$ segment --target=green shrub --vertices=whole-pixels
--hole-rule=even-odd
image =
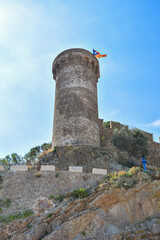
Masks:
[[[50,194],[48,198],[51,199],[55,199],[55,196],[52,194]]]
[[[58,178],[59,176],[58,172],[57,174],[56,172],[55,177]]]
[[[7,198],[6,199],[2,200],[4,199],[0,199],[0,207],[4,207],[8,208],[10,204],[11,200]]]
[[[51,218],[49,217],[53,216],[53,213],[49,213],[47,216],[47,218]]]
[[[57,146],[54,146],[53,151],[54,152],[56,152]]]
[[[61,195],[57,195],[55,198],[55,200],[60,201],[58,202],[63,202],[64,196],[65,195],[59,194]]]
[[[104,122],[103,125],[105,128],[110,128],[110,121],[106,121],[108,122]]]
[[[84,198],[88,196],[89,195],[88,191],[84,188],[82,188],[84,189],[80,188],[76,190],[75,189],[72,193],[72,196],[75,198]]]
[[[141,157],[148,154],[149,149],[149,145],[147,136],[143,134],[143,132],[137,129],[128,129],[128,127],[124,127],[119,130],[117,129],[114,130],[112,140],[111,140],[113,144],[114,145],[121,150],[127,151],[130,156]]]
[[[7,223],[14,220],[28,217],[29,216],[33,215],[33,211],[31,210],[26,210],[28,211],[24,211],[21,213],[16,214],[5,216],[0,216],[0,222]]]
[[[82,229],[81,233],[84,237],[86,234],[87,233],[83,230]]]

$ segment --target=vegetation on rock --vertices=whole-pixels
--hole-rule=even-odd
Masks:
[[[2,222],[3,223],[7,223],[14,220],[28,217],[29,216],[33,215],[33,211],[31,210],[26,210],[28,211],[24,211],[21,213],[14,214],[12,215],[4,216],[0,216],[0,224]]]
[[[85,188],[81,189],[83,188],[78,188],[80,189],[75,190],[72,192],[72,196],[75,198],[84,198],[88,196],[89,194],[89,193]]]
[[[0,199],[0,207],[2,208],[3,207],[7,207],[8,208],[10,204],[11,200],[7,198],[5,199]]]
[[[130,156],[141,157],[148,154],[149,150],[148,138],[143,133],[143,132],[137,129],[128,129],[128,127],[124,127],[119,130],[117,129],[114,130],[113,135],[112,141],[113,145],[117,147],[118,149],[126,151]]]

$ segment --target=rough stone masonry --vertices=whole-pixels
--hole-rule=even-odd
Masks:
[[[99,71],[99,63],[95,56],[90,52],[84,49],[76,48],[67,50],[59,54],[54,61],[52,69],[53,77],[56,82],[55,104],[54,113],[53,136],[52,143],[52,147],[56,146],[79,145],[89,145],[98,147],[100,144],[99,129],[98,114],[97,91],[97,83],[100,76]]]

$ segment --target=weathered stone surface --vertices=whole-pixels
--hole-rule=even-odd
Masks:
[[[105,169],[93,168],[92,171],[93,174],[96,174],[107,175],[107,170]]]
[[[157,171],[155,176],[156,176],[157,179],[160,179],[160,171]]]
[[[20,220],[16,223],[12,223],[6,226],[3,226],[0,231],[0,240],[7,239],[12,236],[11,240],[36,240],[40,239],[47,240],[51,240],[68,239],[66,240],[81,239],[84,237],[82,231],[87,239],[93,237],[98,239],[100,235],[113,234],[113,239],[125,239],[124,237],[130,237],[130,231],[132,231],[132,237],[137,236],[141,239],[146,239],[145,230],[146,227],[148,232],[147,235],[148,239],[158,239],[160,231],[160,218],[158,217],[160,213],[160,180],[156,180],[152,182],[143,182],[133,188],[126,190],[123,188],[115,188],[113,187],[107,191],[94,192],[88,198],[59,203],[59,206],[52,208],[51,206],[49,215],[44,215],[44,213],[37,218],[34,215],[32,222],[29,222],[30,228],[25,227],[27,223],[26,220]]]
[[[4,166],[1,165],[0,167],[0,171],[4,171]]]
[[[99,134],[98,110],[97,97],[97,83],[99,76],[99,63],[93,54],[86,50],[76,48],[67,50],[59,54],[56,58],[53,63],[53,76],[56,81],[56,88],[54,114],[53,139],[53,146],[80,145],[87,145],[98,146],[100,145]]]
[[[89,146],[67,146],[65,147],[57,147],[55,151],[51,152],[40,157],[39,161],[40,161],[42,165],[55,165],[56,170],[63,170],[68,171],[70,165],[71,166],[83,166],[83,171],[86,172],[91,173],[93,168],[98,168],[107,169],[108,172],[114,171],[127,170],[128,168],[118,163],[119,159],[119,155],[115,152],[108,149]],[[122,154],[121,158],[124,159],[124,154]]]
[[[44,171],[55,171],[55,166],[47,165],[41,165],[41,169],[39,170]]]
[[[36,216],[38,216],[44,213],[47,213],[50,209],[55,207],[55,204],[51,201],[53,200],[50,200],[44,197],[41,197],[37,199],[33,202],[33,204],[32,208]]]
[[[82,173],[83,171],[83,167],[75,166],[69,166],[69,172],[77,172]]]
[[[81,174],[67,171],[65,172],[55,172],[45,171],[41,172],[41,177],[35,177],[33,172],[28,171],[26,172],[3,172],[3,181],[2,185],[3,187],[0,191],[0,199],[5,199],[7,198],[11,200],[10,206],[7,208],[5,208],[1,215],[7,215],[16,213],[23,210],[32,209],[33,205],[35,204],[35,200],[39,198],[48,198],[50,194],[55,196],[69,192],[79,188],[85,188],[89,186],[93,186],[103,177],[99,175],[93,175],[82,173]]]
[[[42,238],[45,234],[47,231],[47,223],[43,223],[41,224],[36,226],[36,227],[29,231],[24,234],[22,233],[18,234],[20,233],[14,235],[11,239],[12,240],[38,240],[42,239]]]
[[[13,165],[10,167],[10,171],[13,172],[19,172],[28,171],[28,169],[27,165]]]
[[[145,180],[150,180],[151,178],[147,173],[143,172],[139,172],[138,175],[138,180],[142,181]]]

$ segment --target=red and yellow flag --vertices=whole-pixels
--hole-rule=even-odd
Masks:
[[[93,54],[96,58],[107,57],[107,54],[101,55],[103,54],[101,54],[95,50],[93,48]]]

